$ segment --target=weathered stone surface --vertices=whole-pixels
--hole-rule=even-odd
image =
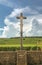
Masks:
[[[32,65],[37,64],[42,64],[42,51],[32,51],[30,52],[31,51],[27,52],[27,59],[30,59],[28,60],[27,60],[27,64],[34,64]]]
[[[33,64],[37,65],[36,64],[40,65],[38,64],[42,65],[42,51],[24,51],[24,49],[22,53],[22,51],[0,51],[0,65],[23,65],[21,64],[25,65],[24,64],[28,65],[30,64],[33,65],[31,64],[35,65]],[[24,61],[25,61],[25,62],[24,63]]]
[[[15,65],[16,63],[16,52],[10,51],[12,52],[8,51],[0,51],[0,64],[4,65],[8,65],[12,64]]]
[[[17,65],[27,65],[27,58],[26,51],[24,50],[19,50],[21,51],[17,51]]]

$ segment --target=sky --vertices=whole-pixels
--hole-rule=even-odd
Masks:
[[[24,17],[25,16],[28,18],[24,20],[23,21],[23,37],[28,36],[26,37],[31,36],[42,36],[42,0],[0,0],[0,38],[5,38],[16,37],[20,37],[20,20],[16,19],[17,16],[20,16],[21,11],[22,12]]]

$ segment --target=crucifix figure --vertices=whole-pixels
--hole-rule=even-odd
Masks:
[[[23,19],[25,19],[27,18],[23,16],[23,12],[22,14],[21,12],[19,18],[18,16],[15,18],[20,19],[20,32],[21,38],[20,36],[21,41],[20,45],[21,43],[20,50],[24,49],[23,48],[23,44],[22,40],[23,36]]]

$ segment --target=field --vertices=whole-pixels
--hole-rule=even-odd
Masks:
[[[42,37],[27,37],[29,38],[26,37],[24,38],[23,39],[23,47],[32,47],[37,46],[42,48]],[[0,38],[0,47],[20,47],[20,38]]]

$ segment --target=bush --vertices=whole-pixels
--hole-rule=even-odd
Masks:
[[[40,47],[39,47],[36,46],[32,48],[32,50],[38,50],[36,49],[41,50]]]
[[[0,51],[13,51],[20,50],[20,47],[0,47]],[[27,51],[31,50],[31,48],[32,47],[23,47],[23,50],[29,50]],[[37,46],[35,46],[34,48],[33,46],[32,50],[37,50]],[[41,50],[40,46],[39,48],[38,46],[38,50]]]

